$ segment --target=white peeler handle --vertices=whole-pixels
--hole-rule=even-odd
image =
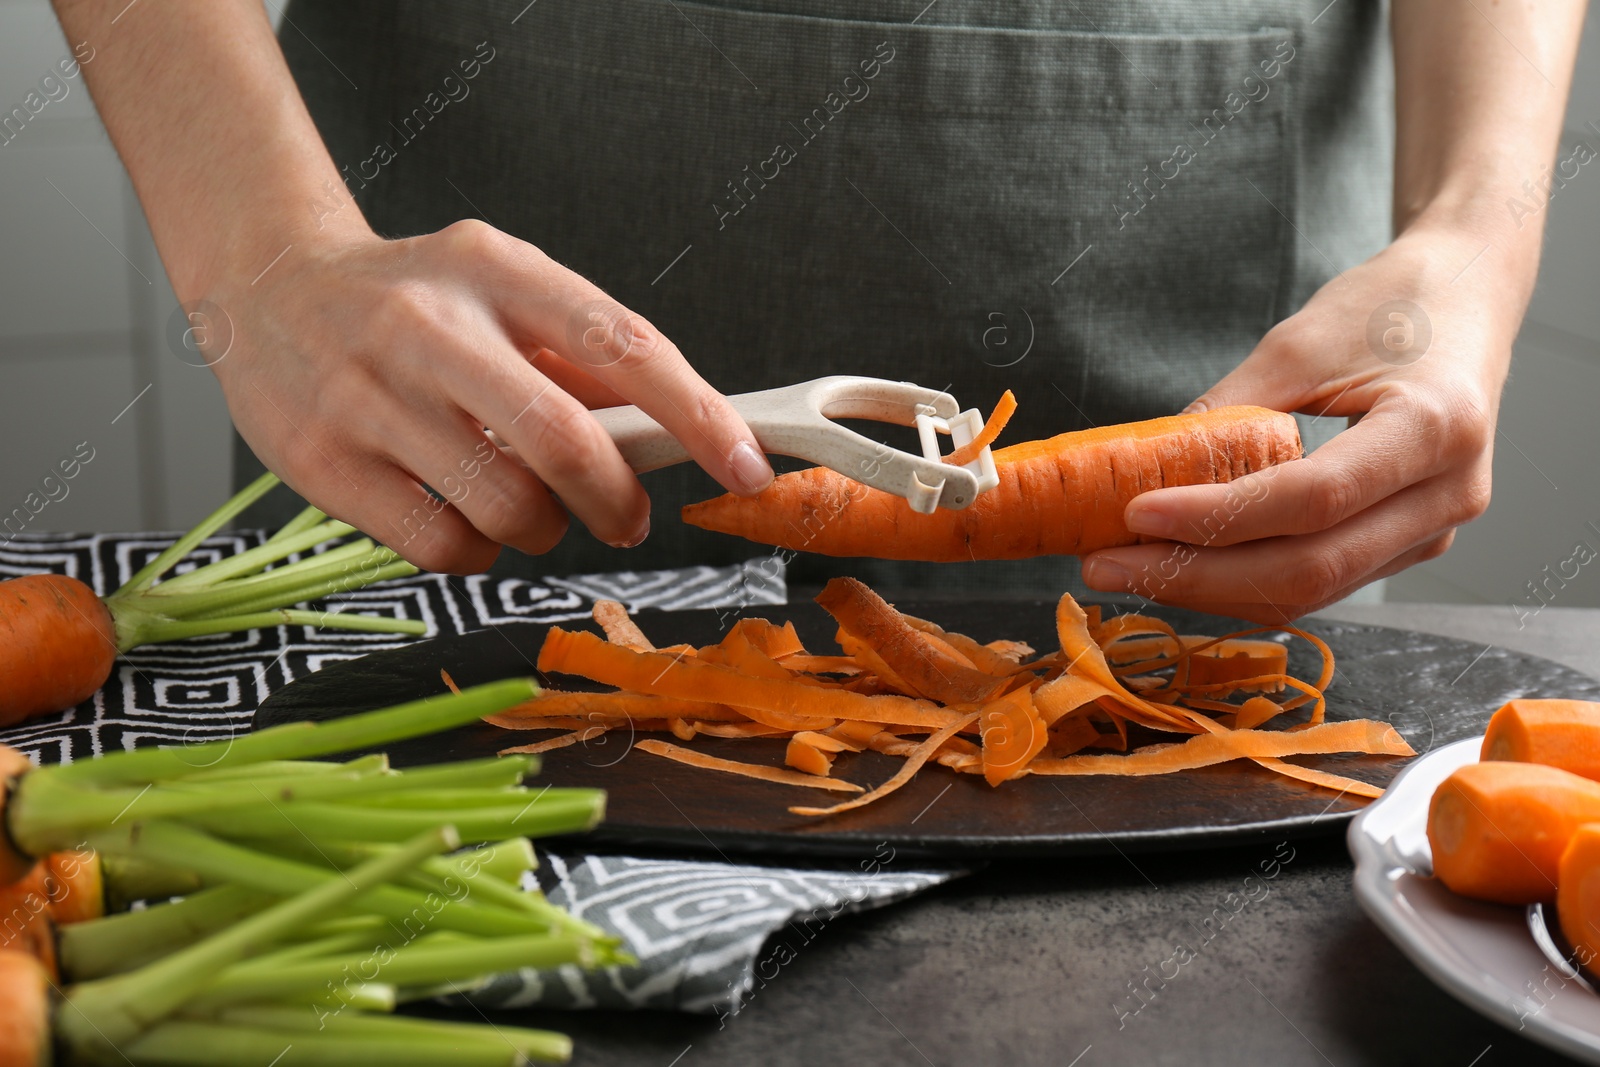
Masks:
[[[969,469],[891,448],[834,422],[834,418],[866,419],[908,426],[916,425],[918,414],[948,422],[960,415],[959,407],[949,394],[906,383],[856,376],[833,376],[786,387],[730,396],[730,402],[748,424],[764,452],[791,456],[826,466],[864,484],[906,498],[914,510],[925,513],[940,507],[959,509],[970,505],[980,490],[980,477]],[[642,473],[690,460],[689,452],[671,433],[635,406],[595,409],[592,414],[612,437],[630,468]]]

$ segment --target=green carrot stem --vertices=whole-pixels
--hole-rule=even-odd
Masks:
[[[340,798],[339,803],[362,807],[389,810],[421,809],[442,810],[465,810],[473,808],[492,808],[509,806],[514,803],[526,803],[538,795],[538,790],[522,788],[511,790],[480,790],[466,789],[369,791]]]
[[[183,1019],[159,1024],[125,1048],[126,1062],[139,1067],[260,1067],[281,1062],[281,1067],[441,1067],[513,1067],[527,1061],[516,1049],[485,1026],[482,1038],[465,1038],[455,1034],[432,1038],[409,1032],[391,1035],[353,1032],[335,1034],[259,1028],[197,1020]]]
[[[281,540],[317,525],[327,518],[326,514],[314,506],[308,506],[267,539],[269,543]]]
[[[577,918],[549,902],[540,894],[519,889],[521,874],[533,869],[532,847],[524,837],[492,846],[493,854],[480,858],[479,854],[489,850],[481,849],[430,859],[399,880],[406,886],[454,900],[475,901],[528,915],[550,930],[563,930],[615,948],[618,939],[600,927]],[[312,842],[305,838],[284,837],[254,842],[255,847],[314,866],[321,864],[341,869],[353,865],[393,846],[380,844],[324,841]],[[496,859],[497,852],[509,854],[511,862]],[[498,862],[502,868],[498,877],[490,867]]]
[[[319,760],[294,760],[266,761],[195,772],[182,779],[183,783],[194,783],[268,777],[284,778],[337,773],[348,770],[387,770],[389,766],[386,754],[378,753],[342,763]]]
[[[368,541],[338,548],[310,560],[279,567],[251,577],[231,580],[191,591],[181,591],[164,600],[155,600],[155,595],[167,585],[158,586],[147,603],[152,610],[173,617],[213,617],[305,602],[333,593],[352,591],[388,577],[401,577],[416,573],[415,567],[398,558],[390,549],[375,547]],[[358,550],[346,559],[347,549]]]
[[[153,599],[160,599],[210,587],[228,579],[255,573],[270,564],[295,553],[302,552],[322,543],[354,532],[354,526],[335,520],[329,520],[282,539],[263,544],[169,579],[150,589],[145,595]]]
[[[344,579],[343,586],[354,589],[371,583],[370,572],[397,559],[390,550],[377,548],[370,539],[364,538],[295,563],[282,566],[254,575],[230,580],[192,592],[180,592],[181,607],[171,608],[164,601],[156,602],[165,613],[186,616],[223,614],[235,604],[245,604],[267,593],[273,594],[273,604],[295,603],[286,596],[290,590],[310,586],[335,578]],[[167,587],[162,584],[150,596]]]
[[[287,964],[370,949],[385,939],[385,922],[380,916],[356,915],[343,920],[333,920],[306,931],[317,935],[253,957],[253,961],[266,965]],[[323,928],[340,923],[350,923],[350,928],[326,933],[321,932]]]
[[[269,628],[281,625],[294,625],[419,636],[426,632],[426,624],[419,620],[406,620],[339,612],[319,612],[304,610],[280,609],[230,616],[189,620],[143,620],[131,632],[119,630],[119,649],[123,651],[146,645],[163,644],[209,634]]]
[[[182,899],[58,927],[59,962],[64,975],[71,981],[84,981],[127,971],[155,960],[175,948],[192,943],[272,904],[278,897],[239,885],[221,885],[196,891]]]
[[[297,760],[383,745],[468,724],[537,694],[539,688],[531,678],[511,678],[472,687],[457,694],[443,694],[387,708],[316,723],[306,722],[288,723],[235,738],[179,749],[139,749],[40,770],[23,776],[9,804],[9,826],[18,845],[32,849],[26,842],[26,799],[33,781],[46,777],[101,786],[136,784],[181,777],[200,769],[217,769],[272,760]]]
[[[137,594],[146,589],[197,546],[278,484],[278,478],[269,472],[261,476],[231,498],[139,571],[122,586],[117,589],[108,600],[117,600]]]
[[[457,827],[466,843],[485,843],[516,835],[543,837],[587,831],[597,825],[604,815],[605,793],[582,789],[551,790],[526,802],[501,808],[390,809],[317,802],[294,803],[291,819],[288,807],[242,807],[221,811],[198,811],[184,817],[187,823],[231,838],[269,838],[301,833],[313,839],[395,842],[407,840],[421,828],[447,822]]]
[[[216,590],[217,597],[206,596],[213,606],[207,607],[197,604],[184,604],[184,618],[219,618],[311,602],[360,589],[387,580],[412,576],[419,570],[409,562],[388,556],[384,558],[376,554],[389,553],[388,549],[377,549],[374,556],[362,561],[335,576],[328,576],[254,590],[249,596],[239,596],[231,589]]]
[[[272,1005],[231,1007],[217,1014],[217,1021],[276,1030],[318,1032],[324,1027],[335,1034],[367,1034],[377,1037],[396,1037],[412,1034],[422,1037],[453,1035],[476,1041],[485,1031],[497,1035],[530,1060],[557,1062],[564,1061],[571,1053],[571,1040],[560,1033],[501,1025],[490,1028],[479,1024],[406,1017],[375,1017],[355,1012],[344,1012],[320,1016],[295,1008]]]
[[[227,1005],[293,997],[345,981],[379,981],[401,987],[461,982],[520,968],[545,969],[567,964],[590,966],[593,961],[592,947],[586,940],[565,935],[539,935],[431,944],[418,942],[401,947],[381,946],[375,951],[267,967],[257,960],[226,968],[191,1002],[195,1011],[208,1011]]]
[[[203,888],[199,880],[187,872],[174,871],[119,857],[100,856],[101,878],[106,900],[106,911],[111,912],[125,910],[132,902],[143,900],[156,901],[189,894]]]
[[[285,777],[250,778],[194,783],[191,778],[136,789],[84,790],[68,784],[47,782],[32,800],[38,812],[47,796],[52,802],[33,823],[34,832],[69,837],[73,829],[92,830],[122,821],[195,817],[204,825],[214,825],[217,817],[244,806],[280,813],[292,822],[300,804],[318,800],[342,802],[372,794],[398,793],[434,781],[454,781],[477,778],[494,783],[493,787],[475,790],[421,791],[421,798],[440,798],[440,803],[413,805],[435,811],[521,806],[536,796],[531,790],[505,787],[504,783],[520,780],[533,766],[533,760],[507,758],[502,767],[494,758],[404,772],[380,770],[382,760],[356,760],[334,773]],[[431,825],[451,821],[443,817]]]
[[[514,886],[519,886],[525,874],[538,869],[539,863],[535,849],[527,838],[517,837],[485,845],[443,858],[443,862],[459,871],[469,863],[482,873]]]
[[[135,855],[152,862],[193,871],[209,881],[235,883],[252,889],[286,897],[348,878],[350,871],[343,872],[270,855],[227,842],[181,824],[152,821],[89,835],[90,845],[100,852]],[[424,893],[392,884],[378,885],[362,896],[360,908],[408,927],[454,930],[486,936],[543,932],[547,925],[525,913],[477,905],[469,906],[444,897],[433,899]],[[384,852],[350,869],[355,870],[394,853]]]
[[[167,1016],[211,984],[221,970],[339,906],[368,893],[432,855],[460,846],[450,827],[440,827],[417,837],[406,845],[248,917],[200,941],[131,973],[72,986],[67,999],[73,1010],[57,1011],[56,1029],[66,1049],[104,1054],[115,1051]]]

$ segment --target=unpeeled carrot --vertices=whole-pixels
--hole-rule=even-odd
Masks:
[[[1558,767],[1589,779],[1600,781],[1600,703],[1561,699],[1516,699],[1502,706],[1490,719],[1481,752],[1482,760],[1528,762]]]
[[[1561,856],[1579,825],[1600,821],[1600,784],[1558,768],[1528,763],[1491,761],[1465,765],[1454,772],[1437,788],[1430,804],[1427,830],[1432,852],[1434,873],[1454,892],[1477,899],[1510,904],[1527,904],[1555,898]]]
[[[17,1067],[41,1067],[52,1061],[52,1043],[50,1027],[52,979],[39,960],[23,952],[0,951],[0,1001],[6,1009],[0,1012],[0,1064]]]
[[[1225,482],[1301,456],[1301,442],[1293,416],[1256,407],[1227,407],[1199,413],[1073,432],[994,451],[1000,482],[964,509],[917,514],[902,497],[864,486],[828,468],[813,468],[783,475],[756,497],[723,496],[684,507],[681,517],[692,525],[798,551],[822,554],[941,562],[1077,554],[1147,540],[1128,531],[1123,518],[1126,505],[1141,492],[1169,486]]]
[[[1561,856],[1558,869],[1557,910],[1561,931],[1576,950],[1577,962],[1592,971],[1600,960],[1600,825],[1588,824],[1578,828],[1573,834]]]
[[[0,582],[0,726],[9,726],[41,711],[69,708],[91,697],[108,679],[117,651],[115,625],[109,610],[89,586],[75,578],[57,574],[35,574]]]
[[[27,575],[0,582],[0,728],[33,716],[67,709],[91,697],[108,679],[117,655],[141,646],[197,636],[285,624],[419,635],[427,628],[423,622],[342,612],[320,612],[289,607],[417,571],[392,551],[365,538],[291,563],[285,559],[355,531],[310,507],[261,545],[178,575],[166,575],[203,541],[279,482],[269,473],[243,489],[104,599],[77,578],[56,574]]]

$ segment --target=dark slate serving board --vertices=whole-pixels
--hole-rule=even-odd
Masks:
[[[776,856],[865,856],[884,843],[900,852],[963,857],[1177,849],[1337,832],[1363,802],[1287,779],[1245,762],[1154,777],[1027,777],[992,789],[980,778],[931,765],[897,793],[862,809],[821,821],[788,814],[790,804],[830,804],[839,795],[697,770],[632,748],[628,731],[615,731],[588,743],[546,753],[538,783],[603,787],[609,793],[607,820],[587,841],[597,846]],[[1368,717],[1392,722],[1418,752],[1481,733],[1491,712],[1513,697],[1600,698],[1600,682],[1568,667],[1531,656],[1428,634],[1359,624],[1311,621],[1304,625],[1332,646],[1339,668],[1327,694],[1329,719]],[[547,629],[542,624],[508,625],[378,653],[325,668],[272,694],[256,712],[256,729],[292,721],[331,718],[442,692],[441,667],[463,686],[530,673]],[[900,603],[900,609],[983,640],[1019,638],[1044,651],[1055,647],[1052,600]],[[397,767],[492,755],[502,748],[551,735],[512,732],[482,724],[388,747]],[[638,623],[657,644],[716,641],[737,613],[711,610],[640,614]],[[809,649],[833,651],[834,623],[810,601],[745,613],[793,621]],[[1343,754],[1299,759],[1300,763],[1386,785],[1408,760]],[[728,758],[782,765],[783,741],[699,738],[693,747]],[[902,761],[867,751],[840,755],[834,774],[870,787],[891,775]],[[1240,628],[1236,621],[1162,607],[1149,610],[1183,633],[1221,634]],[[1319,657],[1306,642],[1291,640],[1290,672],[1314,679]],[[559,688],[595,688],[584,680],[552,675],[540,682]]]

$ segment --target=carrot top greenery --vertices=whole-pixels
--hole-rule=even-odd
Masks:
[[[0,582],[0,727],[67,708],[88,698],[105,683],[117,655],[140,646],[211,634],[286,624],[417,635],[426,629],[421,622],[334,611],[299,610],[291,606],[418,571],[391,551],[364,537],[316,553],[311,550],[355,533],[354,528],[309,507],[256,548],[173,576],[170,572],[195,548],[279,483],[268,473],[237,494],[104,599],[75,577],[53,574],[31,575]],[[288,557],[304,553],[304,559],[286,563]]]

